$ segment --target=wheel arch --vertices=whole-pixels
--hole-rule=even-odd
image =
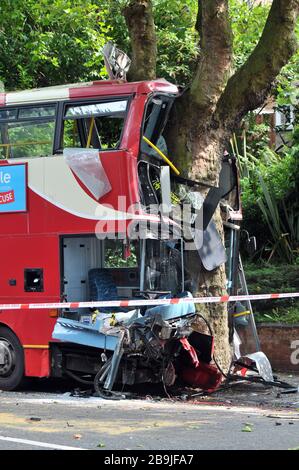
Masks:
[[[17,338],[20,343],[21,344],[22,344],[20,339],[18,335],[16,333],[8,324],[1,321],[0,322],[0,328],[2,327],[6,328],[17,337]]]

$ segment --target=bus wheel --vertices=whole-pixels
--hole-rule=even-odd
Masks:
[[[7,391],[14,390],[21,385],[24,375],[24,354],[23,349],[18,339],[14,333],[7,328],[3,327],[0,327],[0,390],[5,390]]]

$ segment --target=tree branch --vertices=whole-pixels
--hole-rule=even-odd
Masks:
[[[297,42],[295,34],[296,21],[298,17],[299,9],[299,0],[273,0],[272,6],[270,10],[268,18],[259,42],[250,56],[243,66],[230,78],[224,91],[219,101],[215,115],[217,121],[223,123],[227,128],[231,129],[250,111],[255,109],[263,103],[270,91],[275,79],[279,73],[281,69],[288,61],[297,49]]]
[[[202,110],[206,110],[210,114],[214,109],[231,73],[232,53],[232,37],[231,24],[229,16],[228,0],[198,0],[198,13],[196,23],[196,28],[200,36],[200,57],[196,72],[191,87],[191,98]]]
[[[131,0],[126,8],[124,8],[123,12],[130,35],[132,50],[132,63],[129,75],[130,80],[151,80],[156,78],[157,44],[154,20],[151,0]]]

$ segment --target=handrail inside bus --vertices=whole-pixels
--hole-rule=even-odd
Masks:
[[[143,140],[157,152],[164,160],[170,167],[174,172],[177,176],[178,174],[179,176],[180,172],[176,167],[161,150],[148,139],[147,137],[143,136]]]

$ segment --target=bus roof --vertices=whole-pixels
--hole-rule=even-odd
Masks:
[[[103,96],[123,95],[135,93],[142,94],[149,94],[153,92],[163,92],[173,94],[178,94],[178,88],[164,79],[158,79],[154,81],[128,82],[117,80],[112,81],[106,80],[63,85],[4,93],[0,93],[0,106],[4,106],[39,103],[76,99],[85,99]]]

